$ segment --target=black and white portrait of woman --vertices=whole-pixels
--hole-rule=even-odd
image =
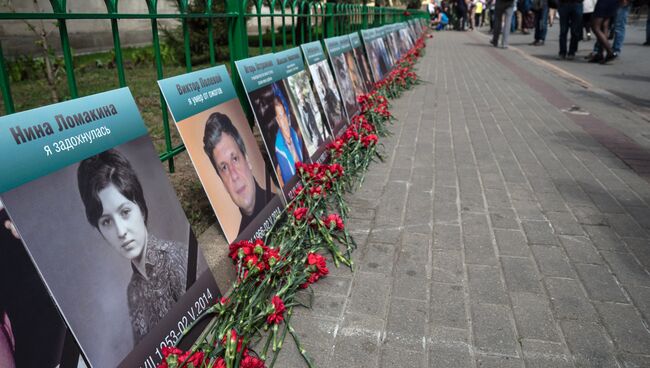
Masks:
[[[171,317],[186,300],[186,293],[208,269],[179,201],[149,137],[144,135],[98,153],[94,153],[76,162],[2,194],[2,199],[20,236],[61,312],[90,364],[101,367],[117,366],[137,347],[157,345],[160,333],[169,333],[169,324],[176,326],[177,320]]]
[[[128,284],[127,295],[129,315],[135,343],[139,342],[169,311],[174,303],[178,301],[184,292],[187,269],[187,246],[178,242],[160,239],[147,229],[148,209],[141,184],[130,163],[117,150],[111,149],[84,160],[79,164],[77,175],[79,192],[85,208],[85,214],[89,224],[99,232],[106,243],[130,264],[133,272]]]

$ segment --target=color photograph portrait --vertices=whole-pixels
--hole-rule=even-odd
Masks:
[[[354,116],[359,113],[360,109],[356,101],[356,95],[346,59],[344,53],[337,56],[331,56],[331,60],[339,89],[341,93],[347,115],[350,119]]]
[[[324,121],[321,112],[319,104],[316,99],[312,90],[309,75],[303,70],[288,77],[285,81],[291,99],[298,112],[299,118],[298,120],[310,158],[315,154],[319,147],[324,146],[331,137],[330,129]]]
[[[333,76],[329,68],[327,60],[323,60],[315,64],[309,65],[309,68],[316,92],[323,108],[324,114],[332,129],[332,133],[335,134],[345,125],[347,120],[345,114],[342,100]]]
[[[212,206],[228,242],[231,243],[250,226],[254,227],[259,224],[254,220],[278,192],[277,188],[269,172],[267,172],[264,159],[238,99],[235,98],[178,122],[177,126],[208,198]]]
[[[356,60],[357,66],[364,83],[366,91],[369,92],[374,89],[374,81],[373,76],[364,51],[363,46],[358,46],[360,47],[353,48],[354,58]]]
[[[296,174],[295,164],[298,162],[309,161],[309,154],[304,143],[303,135],[298,122],[297,112],[282,81],[278,81],[251,92],[248,95],[263,137],[266,146],[279,181],[280,187],[284,188]]]

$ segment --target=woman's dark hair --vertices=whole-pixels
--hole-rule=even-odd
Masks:
[[[217,112],[210,115],[207,119],[203,137],[204,150],[218,174],[217,163],[214,162],[213,153],[214,149],[221,140],[223,134],[228,134],[234,139],[237,145],[244,156],[246,155],[246,148],[242,138],[227,115]]]
[[[77,172],[78,186],[81,198],[84,205],[87,219],[90,224],[97,228],[99,219],[103,212],[103,207],[98,195],[100,191],[113,184],[121,194],[129,200],[137,204],[141,211],[146,225],[148,217],[148,212],[143,192],[142,187],[130,163],[124,156],[114,149],[110,149],[99,154],[83,160],[79,165]]]
[[[277,84],[273,83],[272,88],[274,95],[274,104],[276,104],[281,103],[288,118],[289,124],[291,124],[291,112],[289,109],[289,105],[283,93],[281,88]]]

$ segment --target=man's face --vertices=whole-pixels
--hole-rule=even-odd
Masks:
[[[291,140],[289,123],[284,106],[281,102],[275,100],[274,104],[276,115],[276,120],[279,126],[281,133],[286,141]]]
[[[234,138],[229,134],[223,134],[212,152],[213,158],[217,166],[217,171],[234,203],[241,209],[244,214],[251,215],[255,206],[255,180],[253,175],[251,166],[247,158],[241,151]]]

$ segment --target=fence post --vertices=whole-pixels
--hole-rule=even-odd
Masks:
[[[248,57],[248,38],[246,30],[246,18],[245,16],[246,0],[226,0],[226,11],[232,15],[228,17],[228,43],[230,58],[230,69],[233,83],[239,99],[250,122],[252,122],[252,113],[248,106],[247,97],[235,64],[236,60],[244,59]]]
[[[163,69],[163,62],[160,48],[160,44],[158,32],[157,21],[156,17],[152,17],[151,20],[152,40],[157,79],[160,80],[164,78]],[[163,128],[164,132],[166,153],[172,151],[171,133],[170,131],[168,111],[166,102],[161,91],[159,91],[159,96],[161,107]],[[148,13],[155,16],[157,13],[157,0],[147,0]],[[175,171],[173,155],[167,160],[168,164],[169,172],[172,173]]]
[[[64,18],[59,18],[58,21],[59,34],[61,39],[61,44],[64,60],[68,85],[71,97],[76,98],[78,97],[78,93],[74,71],[73,58],[72,58],[68,34],[67,30],[66,21]],[[66,0],[49,0],[55,13],[66,13]]]
[[[212,0],[207,0],[206,6],[205,13],[208,17],[207,18],[208,26],[207,24],[208,36],[208,41],[210,57],[210,62],[211,66],[215,66],[216,62],[216,51],[214,45],[213,23],[214,19],[211,17],[212,13]]]
[[[334,36],[335,34],[334,30],[335,28],[334,9],[334,5],[336,4],[331,3],[327,2],[329,3],[326,3],[326,13],[325,18],[326,16],[325,27],[325,37],[323,38],[329,38]]]
[[[9,77],[7,73],[5,64],[2,50],[1,41],[0,44],[0,87],[2,90],[4,105],[6,114],[10,114],[15,112],[15,110],[10,88],[10,82]]]
[[[117,19],[113,18],[109,21],[111,22],[111,26],[115,55],[115,61],[118,74],[119,87],[126,87],[126,82],[123,61],[120,39],[119,34],[119,30],[118,26]],[[117,13],[117,5],[118,0],[104,0],[107,10],[109,14],[113,14]]]

